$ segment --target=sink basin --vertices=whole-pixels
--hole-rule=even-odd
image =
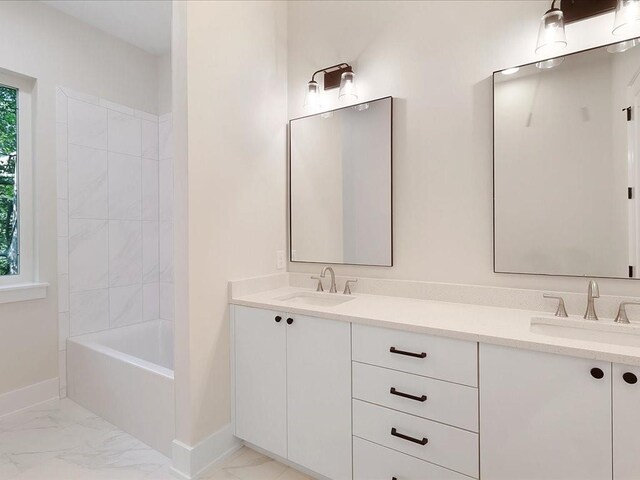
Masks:
[[[307,306],[314,306],[327,307],[336,306],[350,301],[355,298],[347,295],[325,293],[301,292],[297,292],[275,299],[290,305]]]
[[[597,342],[623,346],[640,347],[640,325],[636,324],[618,324],[611,321],[603,320],[595,321],[585,320],[580,317],[570,318],[548,317],[532,317],[531,322],[530,329],[533,333],[562,338]]]

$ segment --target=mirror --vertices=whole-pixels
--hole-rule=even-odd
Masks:
[[[640,155],[640,42],[636,39],[494,73],[494,272],[626,278],[639,278],[640,238],[640,209],[638,203],[640,176],[637,161]]]
[[[392,266],[391,144],[392,97],[375,100],[290,121],[290,259],[294,262],[303,262],[387,266]]]

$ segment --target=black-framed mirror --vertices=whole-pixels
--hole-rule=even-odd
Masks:
[[[290,261],[295,262],[388,266],[392,266],[392,97],[386,97],[292,120],[289,125],[289,175]]]
[[[640,278],[640,206],[638,202],[640,145],[640,41],[636,39],[591,49],[544,61],[495,72],[493,76],[494,94],[494,272],[511,273],[622,278]]]

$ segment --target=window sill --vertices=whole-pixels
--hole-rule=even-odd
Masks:
[[[48,283],[26,283],[28,284],[23,284],[0,286],[0,304],[33,300],[45,298],[47,294]]]

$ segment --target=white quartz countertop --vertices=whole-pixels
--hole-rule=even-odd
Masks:
[[[319,317],[336,320],[435,335],[459,339],[514,347],[631,365],[640,366],[640,336],[637,345],[629,346],[554,336],[532,332],[530,327],[531,318],[546,315],[539,312],[515,309],[376,295],[353,294],[353,300],[334,306],[291,306],[281,298],[299,292],[312,292],[312,290],[293,287],[285,287],[264,292],[234,297],[230,299],[231,304],[268,309],[281,312]]]

